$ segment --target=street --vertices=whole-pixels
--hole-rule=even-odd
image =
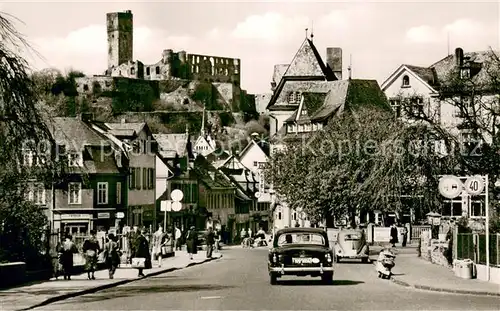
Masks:
[[[267,248],[253,249],[235,249],[223,250],[224,258],[209,263],[149,278],[93,294],[85,295],[40,308],[35,310],[222,310],[261,309],[274,310],[324,310],[328,309],[343,310],[415,310],[419,309],[450,310],[498,310],[498,297],[492,297],[449,294],[421,291],[402,287],[387,280],[378,279],[372,264],[352,263],[346,262],[337,265],[333,285],[323,285],[315,279],[287,277],[277,285],[271,287],[267,271]]]

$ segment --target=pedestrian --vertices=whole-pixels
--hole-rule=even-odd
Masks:
[[[135,240],[135,244],[133,258],[143,258],[144,260],[144,264],[142,267],[138,267],[138,274],[139,278],[144,276],[143,271],[145,269],[150,269],[152,268],[151,257],[149,248],[149,244],[145,236],[144,235],[142,230],[138,230],[137,233],[137,237]]]
[[[104,251],[103,249],[104,254],[105,264],[109,274],[109,279],[113,279],[117,268],[120,262],[120,253],[117,241],[116,243],[114,234],[110,233],[107,238],[106,244],[104,246]]]
[[[161,225],[159,225],[158,230],[154,233],[153,238],[153,254],[155,258],[153,259],[158,260],[158,266],[161,267],[162,265],[162,256],[163,258],[162,250],[163,242],[165,238],[165,234]]]
[[[395,244],[398,243],[398,231],[395,223],[391,225],[390,234],[391,237],[390,242],[392,245],[392,247],[395,247]]]
[[[62,266],[64,278],[66,280],[70,280],[71,278],[74,263],[73,258],[73,254],[78,253],[78,250],[75,244],[72,240],[72,236],[68,234],[65,239],[61,246],[60,253],[61,253],[60,260]]]
[[[187,233],[186,238],[186,246],[187,250],[190,260],[194,259],[193,258],[193,254],[197,254],[198,239],[196,229],[195,231],[195,226],[191,226]]]
[[[96,237],[96,231],[91,229],[90,233],[90,237],[84,241],[83,247],[82,249],[86,260],[85,267],[87,271],[89,280],[95,280],[94,274],[97,268],[98,255],[100,251],[100,246],[98,241]]]
[[[206,254],[206,258],[211,258],[215,241],[215,235],[212,227],[209,227],[205,237],[206,241],[206,248],[207,246]]]
[[[129,248],[129,252],[128,254],[130,264],[132,259],[134,252],[135,254],[136,239],[138,235],[138,227],[136,226],[134,226],[132,230],[127,234]]]
[[[175,250],[181,250],[182,242],[181,244],[181,239],[182,235],[181,231],[178,227],[176,224],[174,232],[175,236],[174,235],[175,241]]]
[[[215,252],[219,252],[221,239],[221,233],[220,229],[216,229],[215,232],[215,239],[214,250]]]
[[[402,247],[406,247],[408,234],[408,230],[406,224],[405,224],[402,229],[402,233],[401,231],[403,237],[401,238],[403,238],[402,243]]]

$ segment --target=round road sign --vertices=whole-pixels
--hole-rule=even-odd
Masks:
[[[479,195],[484,191],[485,185],[483,178],[480,176],[474,176],[468,178],[465,183],[465,190],[471,195],[476,196],[474,195]]]
[[[176,201],[177,202],[173,202],[172,205],[172,210],[176,212],[180,211],[182,208],[182,204],[180,202]]]
[[[171,195],[171,199],[175,202],[180,202],[183,198],[183,192],[181,190],[177,189],[176,189],[172,191]]]
[[[449,199],[451,199],[455,198],[460,195],[463,189],[463,185],[459,178],[455,176],[449,175],[447,175],[440,178],[439,183],[439,191],[441,195]]]

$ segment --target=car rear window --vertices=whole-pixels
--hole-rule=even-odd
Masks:
[[[361,240],[361,234],[354,233],[352,234],[346,234],[344,237],[344,241],[356,241]]]
[[[305,233],[302,232],[298,233],[289,233],[283,234],[278,237],[277,243],[280,247],[282,245],[293,244],[302,244],[321,245],[325,245],[325,241],[324,237],[320,234],[314,233]]]

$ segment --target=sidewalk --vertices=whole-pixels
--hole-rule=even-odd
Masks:
[[[95,273],[96,280],[87,280],[87,273],[75,275],[68,281],[60,277],[59,280],[52,279],[49,281],[40,282],[0,291],[0,310],[4,311],[11,310],[26,310],[69,298],[98,291],[132,282],[136,280],[145,278],[203,263],[222,257],[221,253],[214,253],[213,258],[209,259],[205,258],[205,252],[200,252],[194,256],[193,260],[189,260],[187,253],[184,251],[175,251],[177,256],[163,259],[161,268],[159,268],[157,262],[153,261],[153,268],[148,270],[144,270],[145,277],[139,278],[137,269],[133,269],[129,267],[122,267],[118,268],[113,279],[109,279],[108,270],[100,270]]]
[[[418,257],[416,253],[410,253],[402,252],[402,249],[396,248],[397,255],[396,262],[391,280],[397,284],[408,287],[424,290],[462,294],[484,295],[491,296],[500,296],[500,286],[497,284],[486,282],[475,279],[463,279],[455,276],[452,270],[426,261]],[[370,257],[375,264],[378,256],[374,255]]]

